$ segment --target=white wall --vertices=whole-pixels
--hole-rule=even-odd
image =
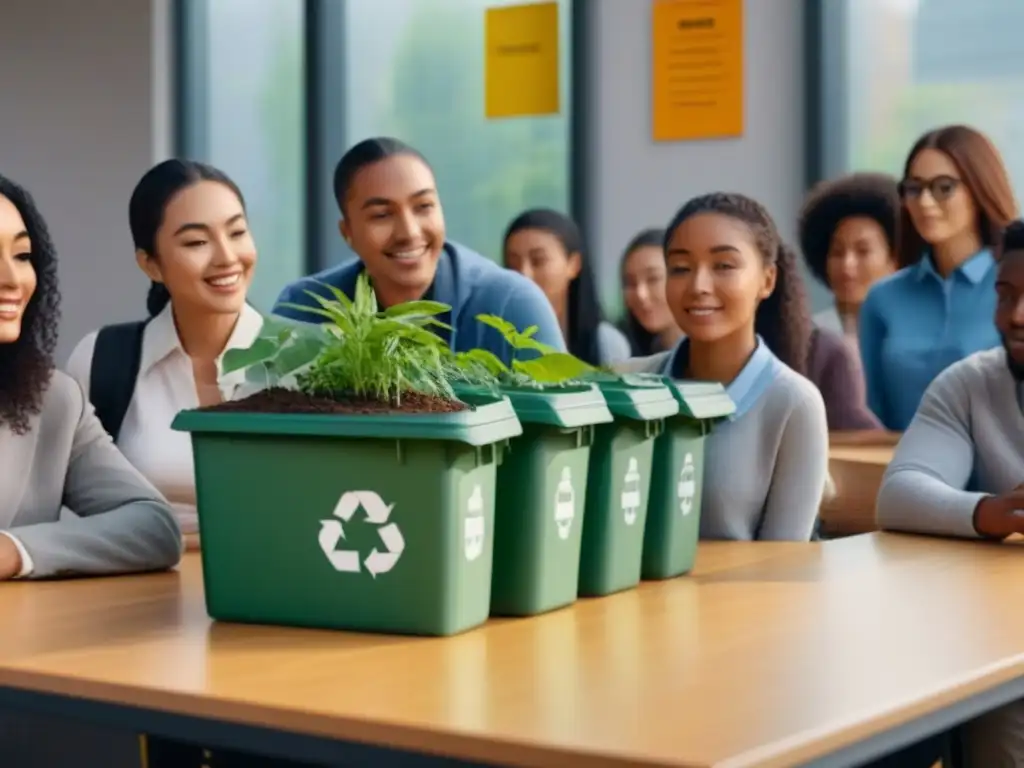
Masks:
[[[617,282],[618,256],[631,237],[646,226],[663,226],[688,198],[711,191],[742,192],[766,204],[786,238],[795,236],[795,220],[804,190],[804,131],[803,0],[744,0],[745,131],[743,138],[656,144],[651,138],[651,2],[642,0],[583,0],[590,3],[590,129],[593,133],[589,170],[592,182],[587,203],[590,226],[588,237],[594,253],[600,254],[603,286]]]
[[[170,138],[167,0],[34,0],[5,3],[0,24],[0,109],[0,172],[26,186],[33,194],[49,224],[59,253],[63,308],[60,354],[61,360],[84,333],[108,322],[144,316],[146,283],[135,265],[127,218],[127,204],[133,186],[154,160],[167,155]]]

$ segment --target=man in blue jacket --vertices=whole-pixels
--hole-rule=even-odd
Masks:
[[[334,191],[341,211],[340,232],[360,260],[304,278],[286,287],[279,297],[273,313],[296,320],[316,323],[317,316],[285,305],[318,306],[306,291],[330,297],[324,283],[340,289],[351,298],[360,273],[365,269],[370,277],[379,303],[384,307],[425,298],[452,306],[450,317],[440,318],[454,329],[438,331],[457,352],[482,347],[509,363],[513,352],[499,333],[476,320],[477,314],[496,314],[521,330],[536,325],[535,339],[563,352],[566,346],[554,310],[540,289],[527,278],[501,267],[473,251],[446,240],[444,220],[433,171],[419,152],[392,138],[367,139],[351,148],[340,160],[334,173]]]

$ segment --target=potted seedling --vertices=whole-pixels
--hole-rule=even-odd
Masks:
[[[457,398],[451,383],[465,375],[433,329],[448,306],[426,300],[380,310],[368,278],[362,276],[351,299],[338,290],[328,298],[313,294],[320,326],[269,319],[253,346],[225,354],[224,371],[243,369],[256,391],[238,400],[178,414],[173,428],[192,433],[208,612],[216,619],[384,632],[449,635],[484,622],[489,612],[496,468],[503,448],[522,429],[507,398],[479,391],[470,404]]]

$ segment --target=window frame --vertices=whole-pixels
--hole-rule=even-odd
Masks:
[[[332,190],[333,166],[348,146],[343,127],[345,123],[345,102],[333,96],[343,91],[346,62],[344,39],[345,3],[351,0],[294,0],[303,2],[304,26],[304,101],[306,148],[303,172],[307,200],[304,224],[304,271],[310,275],[346,258],[346,250],[337,232],[337,212]],[[174,153],[180,157],[206,157],[208,153],[209,97],[209,33],[203,0],[175,0],[172,9],[172,49],[174,53]],[[588,55],[593,4],[584,0],[565,0],[569,5],[571,52],[569,71],[568,189],[570,214],[585,233],[590,231],[587,214],[588,148],[593,135],[585,116],[589,107]]]
[[[808,189],[818,182],[848,172],[845,160],[849,149],[848,120],[848,38],[845,33],[848,26],[848,0],[805,0],[804,29],[805,85],[805,181]]]

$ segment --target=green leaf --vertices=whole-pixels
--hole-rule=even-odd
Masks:
[[[396,318],[408,315],[418,315],[426,317],[434,316],[446,313],[452,309],[450,305],[439,302],[423,300],[402,303],[388,308],[382,313],[384,317],[391,318]]]
[[[243,349],[236,348],[227,350],[224,354],[221,363],[221,372],[225,374],[271,360],[279,352],[279,344],[269,338],[257,338],[250,347]]]
[[[567,353],[557,352],[526,361],[513,361],[514,370],[525,374],[536,381],[546,383],[562,383],[578,378],[592,370],[591,366],[572,355]]]
[[[532,325],[521,332],[521,337],[526,338],[530,338],[534,336],[539,330],[539,325]]]
[[[565,354],[555,348],[529,337],[523,337],[521,336],[517,339],[517,343],[513,345],[517,350],[534,350],[539,352],[543,355],[560,354]]]
[[[497,330],[505,339],[511,343],[512,338],[518,335],[516,327],[511,323],[496,315],[481,314],[476,316],[476,319],[483,324]]]
[[[502,360],[488,350],[478,348],[457,354],[457,361],[459,365],[465,368],[474,365],[479,365],[493,375],[497,376],[510,373],[510,369],[504,364]]]
[[[324,347],[325,340],[314,336],[308,336],[294,340],[291,344],[281,348],[273,363],[274,372],[279,376],[286,376],[312,363],[320,354]]]

